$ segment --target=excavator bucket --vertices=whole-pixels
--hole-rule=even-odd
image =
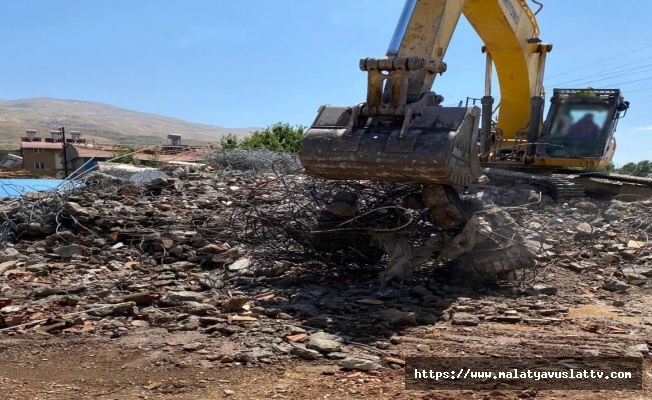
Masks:
[[[404,118],[380,117],[369,118],[356,125],[355,108],[323,106],[313,124],[303,137],[299,155],[307,174],[313,177],[331,180],[365,180],[466,186],[477,180],[481,174],[478,156],[478,124],[481,110],[477,107],[450,107],[430,106],[422,108],[414,117],[408,129],[402,129]]]

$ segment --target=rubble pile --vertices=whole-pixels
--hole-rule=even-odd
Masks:
[[[463,195],[477,216],[491,222],[482,233],[486,245],[463,253],[459,259],[445,254],[459,236],[441,231],[430,210],[406,205],[406,199],[423,191],[421,186],[320,182],[298,173],[247,171],[230,168],[217,170],[187,166],[170,168],[168,176],[139,186],[100,175],[87,178],[85,186],[32,199],[6,200],[0,206],[3,233],[0,249],[0,334],[77,336],[100,335],[115,339],[142,331],[195,332],[205,338],[184,344],[184,352],[206,355],[204,362],[224,365],[266,363],[285,358],[338,360],[344,368],[372,371],[386,365],[400,365],[402,336],[421,326],[456,329],[494,323],[561,326],[572,324],[566,317],[572,308],[585,303],[587,293],[622,307],[631,295],[643,295],[652,276],[652,254],[647,237],[652,230],[651,201],[627,202],[583,199],[554,204],[529,187],[472,186]],[[440,239],[444,242],[412,266],[414,283],[379,285],[378,274],[396,260],[378,237],[401,237],[417,252]],[[476,261],[486,262],[509,242],[528,249],[528,265],[506,283],[488,283],[477,271]],[[209,351],[212,341],[229,341],[229,350]],[[619,327],[598,325],[580,327],[598,332]],[[627,352],[628,346],[611,343],[617,351]],[[640,316],[648,312],[643,308],[628,311]],[[420,342],[420,352],[429,347]]]

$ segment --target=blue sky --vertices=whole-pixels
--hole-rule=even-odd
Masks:
[[[404,0],[240,0],[122,0],[100,1],[68,0],[25,0],[0,2],[4,30],[0,40],[3,56],[0,68],[3,83],[0,93],[2,99],[48,97],[102,102],[120,107],[226,127],[263,127],[278,121],[310,125],[320,104],[352,105],[365,99],[367,77],[358,68],[359,58],[384,55]],[[616,164],[652,158],[652,114],[649,109],[652,92],[652,45],[650,41],[652,2],[645,0],[614,1],[604,0],[543,1],[545,7],[538,16],[542,40],[555,46],[548,59],[545,84],[550,91],[555,86],[610,87],[617,83],[633,106],[618,128]],[[445,105],[483,95],[484,63],[480,41],[464,19],[459,25],[445,59],[449,70],[435,82],[434,90],[446,98]]]

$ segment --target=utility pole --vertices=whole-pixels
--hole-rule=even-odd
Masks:
[[[65,128],[61,126],[60,130],[62,138],[62,152],[64,168],[64,178],[65,180],[68,176],[68,168],[66,151],[66,147]]]

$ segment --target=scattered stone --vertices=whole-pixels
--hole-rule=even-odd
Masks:
[[[314,350],[325,353],[337,352],[341,350],[341,346],[340,344],[341,340],[339,337],[323,332],[317,332],[310,335],[306,348]]]
[[[500,316],[502,315],[498,315],[491,318],[492,321],[500,322],[505,323],[517,323],[522,321],[522,317],[517,315],[506,315]]]
[[[380,312],[381,318],[387,322],[392,325],[413,325],[416,321],[416,317],[415,313],[411,312],[404,312],[397,309],[388,309]]]
[[[314,317],[319,315],[319,309],[315,306],[311,304],[303,303],[295,303],[290,306],[290,309],[297,313],[299,317]]]
[[[4,271],[14,267],[15,266],[20,262],[17,260],[12,260],[10,261],[5,261],[0,263],[0,273],[1,275]]]
[[[162,296],[160,300],[160,304],[167,306],[178,306],[185,302],[191,301],[200,303],[204,301],[205,297],[200,293],[188,291],[182,291],[174,292],[176,291],[171,291]]]
[[[472,314],[464,312],[457,312],[453,314],[451,322],[453,325],[468,326],[477,326],[480,321],[478,317]]]
[[[148,328],[150,327],[150,323],[144,320],[135,320],[131,322],[131,325],[138,328]]]
[[[582,222],[576,226],[576,232],[574,236],[575,240],[591,239],[594,235],[594,231],[593,227],[589,224],[585,222]]]
[[[224,309],[232,311],[237,311],[242,310],[245,305],[250,301],[250,298],[246,296],[235,296],[231,298],[230,298],[223,303],[222,306]]]
[[[383,367],[381,359],[379,357],[367,355],[363,355],[355,357],[348,357],[340,361],[340,365],[343,369],[350,370],[370,371],[374,371]]]
[[[217,289],[224,287],[224,283],[220,276],[209,274],[196,274],[195,277],[199,285],[203,288],[208,290]]]
[[[603,289],[613,292],[619,292],[626,291],[629,289],[629,285],[625,283],[615,279],[613,279],[608,281],[604,286],[603,284]]]
[[[630,240],[628,243],[627,247],[633,249],[640,249],[645,247],[647,243],[646,242]]]
[[[575,207],[579,209],[584,211],[593,212],[597,210],[597,206],[594,204],[588,201],[580,201],[575,204]]]
[[[617,260],[616,254],[612,252],[608,252],[608,253],[601,254],[600,258],[600,262],[608,264],[613,263]]]
[[[548,295],[556,295],[558,291],[557,287],[553,285],[544,283],[539,283],[527,288],[524,293],[529,296]]]
[[[610,222],[618,220],[623,218],[624,214],[620,211],[613,208],[608,208],[610,209],[605,210],[603,214],[603,217],[605,221]]]
[[[77,245],[71,245],[67,246],[61,246],[53,251],[60,256],[65,259],[69,259],[75,256],[79,256],[88,254],[89,249],[83,246]]]
[[[19,251],[13,248],[9,247],[2,250],[0,250],[0,262],[16,261],[21,259],[24,258]],[[0,271],[1,273],[1,268]]]
[[[140,306],[148,306],[153,304],[159,297],[157,294],[148,292],[138,292],[111,298],[111,302],[117,302],[115,303],[124,302],[134,302]]]
[[[640,352],[642,354],[646,356],[650,354],[650,352],[649,348],[647,344],[643,343],[644,344],[639,344],[631,347],[630,349],[634,351]]]
[[[320,353],[316,350],[308,349],[300,345],[297,345],[292,348],[291,353],[291,354],[303,359],[310,360],[314,360],[320,357]]]
[[[193,352],[195,352],[203,349],[206,347],[205,344],[196,342],[192,342],[184,345],[183,348],[184,351]]]
[[[252,263],[251,259],[247,258],[241,258],[234,262],[228,266],[228,270],[234,272],[240,272],[248,270],[251,267]]]
[[[0,309],[0,313],[12,313],[20,311],[23,307],[18,305],[10,305]]]
[[[430,346],[424,344],[421,344],[417,345],[417,350],[422,352],[426,352],[430,351]]]
[[[119,315],[131,310],[136,306],[136,302],[131,301],[113,305],[106,305],[98,304],[88,305],[87,308],[89,309],[86,313],[93,316],[102,317],[107,317],[113,315]]]

